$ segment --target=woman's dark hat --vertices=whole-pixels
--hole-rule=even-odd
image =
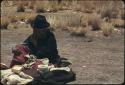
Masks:
[[[45,17],[46,16],[41,15],[37,15],[35,19],[32,24],[31,23],[32,28],[43,29],[50,26],[50,25],[47,21]]]

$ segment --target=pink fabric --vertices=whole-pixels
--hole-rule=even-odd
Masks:
[[[28,47],[24,45],[20,44],[22,45],[16,45],[14,49],[13,50],[14,55],[10,66],[11,67],[18,64],[22,64],[26,62],[27,58],[24,56],[30,53],[30,51]]]

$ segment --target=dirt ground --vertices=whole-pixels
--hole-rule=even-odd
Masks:
[[[104,37],[92,38],[92,42],[87,42],[87,38],[70,36],[68,32],[63,31],[59,30],[55,30],[57,31],[54,31],[55,36],[56,36],[59,53],[60,56],[63,57],[67,58],[72,61],[72,68],[73,70],[76,74],[76,81],[69,83],[72,84],[120,84],[124,82],[124,38],[123,34],[119,34],[109,37]],[[1,30],[1,62],[6,64],[9,66],[10,63],[13,55],[11,51],[13,46],[22,42],[32,33],[32,29],[31,28],[21,27],[23,28],[15,29]]]

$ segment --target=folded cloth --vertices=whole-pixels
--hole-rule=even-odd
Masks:
[[[75,73],[71,71],[69,72],[68,72],[64,70],[52,70],[54,71],[50,71],[45,73],[44,74],[39,72],[40,76],[37,77],[33,79],[34,80],[30,82],[26,85],[43,85],[41,84],[46,85],[63,85],[67,83],[75,80]]]
[[[0,78],[2,78],[6,75],[10,75],[13,74],[12,70],[11,69],[8,69],[4,70],[0,70],[1,77]]]
[[[1,83],[5,85],[22,85],[23,83],[23,85],[28,83],[29,82],[30,82],[34,79],[27,79],[23,78],[16,74],[10,74],[12,75],[5,76],[2,78]]]
[[[58,70],[62,70],[65,71],[70,72],[70,68],[68,67],[54,67],[56,68],[51,68],[50,71]]]
[[[0,74],[1,72],[1,83],[4,85],[22,85],[23,83],[23,85],[28,83],[32,81],[34,79],[32,77],[22,72],[20,69],[21,66],[14,66],[16,67],[13,66],[12,70],[11,68],[6,70],[1,70]]]
[[[16,73],[20,73],[22,71],[23,67],[22,65],[15,65],[11,68],[12,72]]]

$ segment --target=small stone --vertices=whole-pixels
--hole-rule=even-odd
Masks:
[[[85,67],[87,66],[83,66],[81,67]]]

